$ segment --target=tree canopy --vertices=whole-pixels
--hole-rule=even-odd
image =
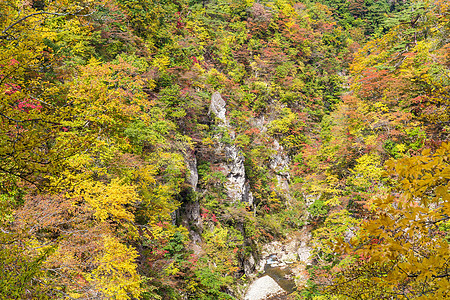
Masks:
[[[261,258],[262,245],[305,231],[311,232],[312,266],[301,266],[308,281],[297,280],[296,291],[288,296],[293,299],[444,299],[449,297],[449,132],[450,34],[449,3],[443,0],[379,1],[311,1],[269,0],[260,1],[130,0],[5,0],[0,3],[0,271],[0,298],[23,299],[240,299]],[[210,101],[220,98],[221,114],[216,116]]]

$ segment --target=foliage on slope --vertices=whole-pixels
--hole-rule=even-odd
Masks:
[[[326,138],[319,153],[328,159],[321,169],[326,175],[320,177],[312,174],[316,180],[310,189],[320,195],[331,211],[330,215],[322,214],[325,223],[314,234],[315,253],[318,264],[316,271],[316,284],[333,286],[332,293],[343,298],[376,299],[384,297],[404,297],[421,299],[433,296],[444,298],[448,276],[440,261],[426,261],[428,254],[438,250],[445,258],[449,250],[446,239],[439,241],[446,231],[445,192],[448,188],[444,177],[438,175],[439,171],[428,173],[427,157],[435,157],[429,164],[444,163],[448,151],[445,144],[439,149],[441,143],[448,140],[448,112],[446,104],[448,100],[448,4],[437,2],[414,2],[404,15],[405,19],[382,36],[367,43],[356,55],[351,67],[351,80],[350,93],[343,96],[343,101],[323,124],[323,134]],[[425,181],[427,177],[439,187],[439,192],[428,192],[425,187],[408,200],[401,196],[415,189],[418,178]],[[336,241],[336,232],[344,233],[346,245],[352,239],[353,248],[337,249],[329,241]],[[416,242],[422,245],[416,256],[401,252],[397,246],[416,249]],[[443,270],[438,277],[419,270],[423,262],[430,269]],[[432,229],[426,224],[422,227],[421,217],[440,224]],[[435,156],[420,151],[428,148],[438,149]],[[428,200],[420,201],[434,194],[436,204],[430,206]],[[428,234],[413,232],[417,228],[425,230]],[[407,202],[398,205],[396,199]],[[390,159],[399,159],[395,162],[385,162]],[[400,231],[412,234],[397,235]],[[392,179],[388,174],[399,174]],[[428,188],[432,189],[435,185],[430,182]],[[329,272],[330,268],[335,268],[334,274]],[[400,174],[403,168],[410,170]],[[409,228],[401,227],[408,222]]]
[[[331,9],[321,3],[285,1],[157,1],[24,1],[9,0],[1,3],[0,28],[0,182],[1,264],[0,293],[16,298],[217,299],[231,299],[237,284],[244,282],[243,261],[258,250],[258,244],[303,226],[307,222],[318,225],[314,241],[317,266],[328,268],[334,264],[337,250],[324,242],[359,226],[359,219],[374,219],[375,197],[387,195],[390,182],[382,171],[386,159],[415,156],[423,148],[447,139],[448,121],[448,7],[445,2],[415,2],[402,11],[403,3],[380,1],[343,3],[324,1]],[[216,149],[219,143],[238,146],[245,159],[245,171],[255,200],[253,207],[229,201],[225,189],[226,181]],[[187,228],[175,225],[173,214],[181,204],[199,200],[201,208],[202,250],[193,253]],[[290,196],[277,186],[277,172],[269,167],[278,142],[292,159]],[[226,101],[228,128],[221,127],[208,115],[211,93],[218,91]],[[194,154],[198,161],[199,183],[197,193],[186,183],[189,175],[187,159]],[[350,93],[345,93],[345,69],[350,66]],[[383,36],[368,42],[357,54],[357,48],[373,33]],[[307,195],[316,199],[307,209]],[[426,275],[417,274],[417,283]],[[396,15],[383,16],[380,11]]]
[[[17,298],[31,297],[54,298],[64,297],[131,298],[175,298],[178,293],[191,298],[228,298],[227,290],[240,276],[240,259],[246,255],[243,238],[265,239],[282,232],[282,228],[273,225],[286,219],[273,177],[264,174],[270,171],[265,166],[272,154],[263,148],[276,137],[289,152],[302,147],[305,122],[316,122],[337,101],[341,82],[336,71],[349,60],[345,33],[329,20],[330,13],[325,6],[297,4],[281,1],[263,3],[227,1],[194,2],[190,1],[34,1],[29,3],[2,1],[1,32],[1,111],[2,233],[3,257],[12,256],[19,260],[5,260],[3,280],[12,282],[1,291]],[[217,129],[207,116],[210,94],[219,90],[226,99],[230,122],[236,130],[236,142],[246,157],[246,169],[256,199],[256,215],[240,204],[230,205],[223,192],[223,185],[216,165],[206,166]],[[185,180],[187,176],[185,156],[194,150],[200,153],[200,186],[203,194],[189,196],[201,198],[205,228],[203,254],[198,257],[186,251],[187,229],[172,225],[172,213],[186,194]],[[259,131],[250,121],[266,114],[272,115],[267,134],[259,135]],[[266,217],[280,212],[271,224]],[[18,273],[22,280],[10,281]]]

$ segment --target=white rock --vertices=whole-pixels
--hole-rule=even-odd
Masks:
[[[297,252],[298,256],[298,260],[308,265],[312,264],[311,263],[311,253],[312,249],[306,245],[302,245],[298,248]]]
[[[226,125],[227,124],[226,115],[226,107],[225,109],[226,104],[221,95],[219,92],[215,92],[214,94],[213,92],[211,99],[210,112],[214,113],[214,114],[217,118],[221,120],[222,123]]]
[[[194,192],[195,191],[197,190],[198,179],[199,177],[197,169],[197,161],[195,155],[191,155],[190,157],[186,158],[187,165],[190,173],[188,178],[187,183],[190,184]]]
[[[231,198],[232,202],[238,202],[243,201],[246,189],[246,180],[244,162],[245,158],[240,151],[235,145],[225,145],[225,152],[227,160],[227,165],[223,168],[229,170],[227,175],[227,181],[225,184],[227,191],[228,196]]]
[[[282,294],[287,292],[276,283],[276,281],[269,276],[265,276],[258,279],[251,284],[243,300],[263,300],[273,296]]]
[[[219,148],[216,150],[220,153],[225,153],[226,161],[221,165],[223,172],[227,179],[225,183],[228,198],[233,202],[246,202],[249,206],[253,206],[253,198],[248,181],[246,179],[244,163],[245,159],[240,149],[234,145],[227,144],[220,142],[221,135],[217,136]],[[231,140],[235,140],[235,134],[229,125],[226,116],[226,104],[219,92],[212,93],[210,108],[210,113],[213,113],[218,120],[218,126],[227,130]]]

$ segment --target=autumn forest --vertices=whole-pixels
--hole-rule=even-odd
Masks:
[[[297,300],[396,299],[450,299],[450,1],[439,0],[0,0],[0,299],[54,299],[239,300],[282,299]],[[275,298],[250,296],[252,282],[275,271],[288,273],[291,285]],[[277,267],[269,268],[270,261],[277,261]]]

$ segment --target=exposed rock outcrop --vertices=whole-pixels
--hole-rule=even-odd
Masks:
[[[224,174],[226,178],[225,186],[228,198],[233,202],[247,202],[250,206],[253,205],[253,197],[250,191],[250,188],[245,176],[244,157],[239,148],[235,145],[231,143],[226,143],[221,141],[224,133],[220,134],[222,135],[217,137],[219,147],[215,151],[219,153],[224,153],[226,160],[221,165]],[[235,137],[235,134],[228,124],[226,116],[226,103],[218,92],[214,92],[211,98],[210,113],[213,113],[218,120],[217,125],[225,130],[226,134],[229,134],[231,140],[233,141]]]
[[[272,267],[281,267],[279,268],[289,267],[293,274],[297,286],[301,286],[305,284],[308,278],[306,270],[306,266],[311,264],[311,252],[312,250],[309,244],[311,237],[310,233],[306,228],[290,236],[285,241],[274,241],[263,246],[261,255],[262,257],[257,269],[259,271],[263,271],[266,264],[270,265]]]
[[[226,113],[226,104],[221,95],[219,92],[216,92],[212,94],[210,108],[209,113],[213,113],[217,119],[218,118],[221,122],[218,124],[227,126]]]
[[[197,191],[197,186],[199,177],[197,167],[197,160],[194,154],[191,155],[191,156],[186,159],[187,164],[189,171],[189,175],[188,180],[187,180],[191,187],[192,187],[193,191]]]
[[[302,240],[298,246],[297,250],[298,260],[298,261],[302,262],[307,265],[310,265],[311,263],[311,254],[312,248],[308,246],[308,245],[307,241],[303,240]],[[311,237],[310,233],[308,233],[308,242]]]
[[[248,275],[252,274],[255,271],[256,261],[252,253],[250,253],[248,257],[243,261],[242,266],[243,264],[244,273]]]
[[[195,193],[197,190],[198,179],[197,162],[196,158],[194,154],[186,157],[186,163],[189,170],[189,175],[187,179],[187,183],[191,188],[191,190],[187,192],[186,198],[184,203],[181,206],[179,210],[182,225],[189,229],[190,237],[195,244],[199,244],[201,242],[201,238],[200,234],[202,230],[202,220],[200,214],[200,205]]]
[[[228,197],[230,198],[232,202],[240,201],[241,202],[247,202],[251,205],[253,205],[253,197],[250,191],[249,185],[246,180],[245,170],[244,163],[245,158],[240,151],[235,145],[224,145],[224,149],[226,158],[226,162],[222,166],[226,175],[227,180],[225,184],[225,189],[226,187]]]
[[[284,152],[283,148],[275,138],[273,145],[274,145],[275,154],[272,157],[270,161],[270,167],[274,172],[277,179],[278,184],[278,188],[283,192],[285,196],[289,197],[289,180],[290,182],[289,165],[290,161],[288,156]]]
[[[279,141],[275,138],[272,145],[266,145],[273,150],[273,154],[270,159],[269,163],[269,167],[275,175],[277,182],[278,191],[281,192],[283,198],[289,200],[291,199],[289,190],[290,176],[289,172],[290,166],[290,160],[288,156],[285,152],[283,148],[279,143]],[[263,116],[256,118],[252,120],[252,126],[259,129],[261,133],[266,133],[267,129],[266,124],[274,117],[270,116],[267,121],[264,115]]]
[[[310,259],[310,255],[311,249],[308,244],[311,238],[311,234],[305,229],[290,236],[284,241],[274,241],[263,246],[262,255],[263,259],[266,259],[270,257],[275,255],[277,260],[282,264],[287,264],[296,262],[300,262],[306,265],[311,263]]]

